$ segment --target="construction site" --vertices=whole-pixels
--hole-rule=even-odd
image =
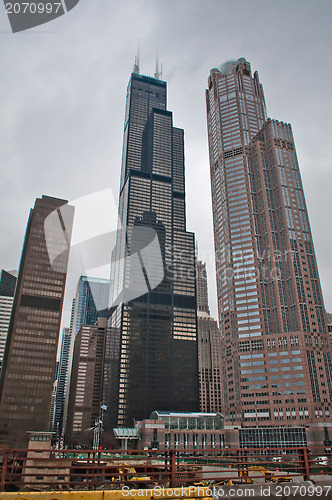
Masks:
[[[323,448],[311,449],[305,448],[261,449],[255,448],[239,449],[173,450],[67,450],[30,448],[26,450],[4,450],[0,451],[1,469],[1,480],[0,487],[2,492],[40,492],[108,491],[113,490],[132,491],[138,489],[148,489],[155,490],[167,488],[189,487],[206,488],[225,486],[230,487],[271,484],[294,485],[309,481],[313,484],[324,482],[328,484],[332,478],[332,453]]]

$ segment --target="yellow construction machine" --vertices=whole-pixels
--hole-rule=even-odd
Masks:
[[[140,486],[142,487],[154,484],[150,476],[142,474],[138,474],[135,468],[130,466],[126,463],[119,463],[117,466],[117,472],[120,476],[112,478],[113,481],[120,482],[124,482],[128,483],[133,486]]]
[[[268,470],[265,468],[261,466],[249,466],[248,471],[258,471],[263,473],[266,482],[278,483],[281,482],[291,482],[293,477],[285,475],[281,474],[277,474],[273,471]],[[247,472],[247,471],[239,471],[241,476],[241,472],[244,474],[248,473]]]

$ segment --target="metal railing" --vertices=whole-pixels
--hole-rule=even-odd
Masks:
[[[243,449],[217,448],[200,450],[186,449],[148,451],[144,450],[97,450],[12,449],[0,450],[0,491],[77,490],[171,487],[197,485],[207,486],[214,484],[245,484],[249,483],[303,481],[332,475],[332,454],[331,449],[320,447],[310,449],[302,447],[279,448],[247,448]]]

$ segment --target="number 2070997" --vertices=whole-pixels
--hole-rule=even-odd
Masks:
[[[11,3],[6,3],[5,6],[7,14],[52,14],[52,13],[57,14],[59,10],[62,6],[62,2],[54,3],[47,2],[45,3],[41,2],[35,3],[37,2],[23,2],[21,3],[15,2]]]

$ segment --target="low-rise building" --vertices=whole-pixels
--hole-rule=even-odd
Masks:
[[[23,482],[27,488],[46,488],[51,484],[68,484],[70,481],[70,473],[72,460],[62,458],[61,462],[51,448],[52,432],[28,432],[29,436],[28,448],[26,461],[23,470]]]
[[[185,412],[157,411],[153,411],[148,419],[136,422],[139,434],[138,448],[161,449],[207,449],[220,448],[224,446],[224,421],[223,416],[219,413]]]

